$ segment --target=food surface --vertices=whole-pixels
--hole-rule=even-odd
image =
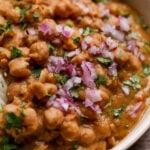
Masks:
[[[0,68],[1,72],[0,79],[0,150],[103,150],[107,150],[113,147],[129,133],[138,121],[146,108],[146,104],[150,95],[150,38],[147,29],[147,25],[143,23],[142,18],[128,6],[122,2],[103,0],[22,0],[0,0]]]

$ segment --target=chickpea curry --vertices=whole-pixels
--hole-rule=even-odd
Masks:
[[[147,26],[143,21],[141,17],[127,5],[121,2],[104,0],[4,0],[0,0],[0,67],[2,76],[7,86],[6,93],[7,101],[0,104],[0,149],[3,150],[98,150],[106,150],[112,148],[130,132],[146,108],[146,102],[150,94],[150,38],[147,30]],[[0,94],[0,96],[4,96],[4,92]]]

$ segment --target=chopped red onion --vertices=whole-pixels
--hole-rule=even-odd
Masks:
[[[94,111],[99,114],[100,112],[101,114],[101,110],[99,106],[95,104],[94,103],[102,100],[101,95],[101,91],[100,90],[92,89],[87,88],[85,92],[86,96],[86,98],[84,102],[85,107],[89,107]]]
[[[56,26],[56,30],[58,33],[62,33],[63,29],[63,26],[62,25],[58,25]]]
[[[58,90],[57,94],[60,96],[65,98],[69,100],[73,100],[72,96],[69,90],[64,86]]]
[[[92,88],[96,87],[94,80],[95,80],[97,76],[94,68],[94,64],[86,61],[83,61],[81,65],[81,67],[83,71],[83,76],[82,76],[84,84],[88,87]]]
[[[133,118],[135,118],[138,112],[141,108],[143,104],[143,102],[137,102],[139,103],[135,104],[129,112],[128,114]]]
[[[95,46],[91,46],[88,50],[90,54],[96,55],[97,54],[101,53],[100,48]]]
[[[67,65],[66,61],[63,57],[51,56],[50,55],[49,60],[50,64],[48,64],[48,71],[51,72],[59,73],[61,71],[66,69],[66,65]]]
[[[52,40],[52,43],[55,44],[61,44],[61,40],[57,38],[56,38]]]
[[[105,23],[102,25],[102,26],[101,30],[105,33],[103,34],[107,34],[112,36],[116,39],[120,41],[124,41],[125,37],[125,34],[123,32],[116,30],[115,26]]]
[[[125,34],[123,32],[116,30],[114,30],[111,35],[116,39],[120,41],[124,41],[125,39]]]
[[[101,110],[99,105],[94,105],[90,108],[98,114],[101,114],[102,112],[102,110]]]
[[[145,57],[142,53],[139,57],[140,60],[143,61],[145,60]]]
[[[67,26],[64,26],[62,32],[63,36],[67,38],[70,38],[71,37],[73,33],[73,29]]]
[[[111,33],[115,30],[115,26],[114,26],[110,24],[104,23],[101,28],[101,29],[104,33],[105,34],[113,34]]]
[[[130,94],[130,90],[128,86],[122,86],[122,91],[123,91],[125,95],[129,95]]]
[[[65,86],[65,88],[69,90],[70,89],[75,86],[76,86],[81,83],[82,79],[79,77],[72,77],[72,78],[68,80],[64,86]]]
[[[115,76],[115,78],[118,74],[117,69],[117,63],[114,62],[110,65],[112,66],[109,66],[108,70],[109,68],[108,73],[110,76]]]
[[[70,76],[76,76],[77,73],[76,72],[75,67],[71,64],[70,63],[67,67],[67,70]]]
[[[80,49],[77,49],[73,51],[68,53],[66,56],[68,57],[72,57],[78,55],[80,53]]]
[[[110,37],[109,36],[106,40],[106,43],[110,50],[116,49],[118,46],[118,42],[114,40]]]
[[[113,61],[114,57],[113,53],[107,50],[106,50],[102,52],[102,56],[105,58],[111,58]]]
[[[43,33],[43,35],[49,34],[49,36],[52,32],[51,29],[51,25],[47,23],[45,23],[43,24],[38,26],[38,30]]]
[[[105,17],[110,15],[110,13],[109,9],[104,9],[104,10],[101,14],[100,16],[103,17]]]
[[[98,89],[99,90],[93,89],[91,89],[87,88],[85,92],[86,97],[86,101],[87,99],[94,103],[102,100],[101,93],[102,92]]]
[[[119,16],[119,25],[121,30],[127,32],[130,30],[130,23],[129,19],[121,16]]]
[[[83,39],[81,44],[82,50],[87,50],[88,46],[93,42],[93,38],[89,36],[88,36]]]
[[[35,35],[36,34],[35,29],[31,27],[32,28],[27,28],[26,31],[27,34],[30,35]]]

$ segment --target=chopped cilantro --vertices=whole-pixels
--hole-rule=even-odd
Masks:
[[[30,4],[26,7],[28,8],[19,8],[20,10],[20,14],[21,16],[19,22],[22,23],[24,21],[26,14],[29,9],[31,9],[32,5]]]
[[[99,2],[107,3],[110,1],[108,0],[92,0],[96,3],[101,3]]]
[[[22,102],[20,106],[23,108],[28,104],[26,102]]]
[[[5,118],[7,122],[5,125],[6,130],[7,129],[11,129],[12,127],[18,129],[20,129],[22,127],[23,121],[20,117],[16,116],[17,115],[12,112],[8,112],[5,117]]]
[[[136,32],[130,32],[129,35],[130,38],[135,39],[135,40],[139,38],[139,34]]]
[[[147,28],[148,30],[148,25],[144,23],[141,25],[142,28],[146,30]]]
[[[18,148],[14,141],[15,140],[10,137],[11,136],[6,135],[4,136],[3,137],[0,144],[0,150],[17,150]]]
[[[78,145],[75,143],[72,144],[72,149],[75,150],[79,149],[78,148]]]
[[[21,112],[22,116],[26,116],[26,112],[25,109],[21,109],[23,110]]]
[[[150,66],[148,64],[144,64],[143,69],[144,69],[143,72],[144,70],[144,75],[147,76],[149,76],[150,74]]]
[[[101,85],[106,86],[106,80],[105,76],[102,75],[98,75],[96,81],[95,82],[97,86]]]
[[[72,37],[73,42],[76,46],[79,42],[80,40],[80,37]]]
[[[97,56],[96,60],[101,63],[106,65],[110,65],[112,62],[112,60],[108,58],[98,57]]]
[[[88,36],[89,34],[93,32],[94,33],[96,33],[100,30],[96,29],[93,29],[89,27],[86,27],[83,31],[82,35],[84,36]]]
[[[136,16],[135,18],[138,23],[141,23],[143,20],[141,16]]]
[[[67,81],[69,78],[69,76],[67,75],[63,75],[56,73],[55,72],[54,76],[58,83],[61,83],[59,84],[64,85]]]
[[[7,23],[7,27],[9,27],[10,28],[12,24],[12,20],[9,20],[5,23]]]
[[[123,82],[123,84],[129,86],[133,88],[134,90],[139,89],[141,88],[140,81],[140,77],[138,75],[134,75],[131,79],[130,77],[130,80],[127,80]]]
[[[125,12],[121,15],[124,17],[129,17],[130,16],[130,12]]]
[[[77,89],[71,89],[70,91],[72,96],[75,98],[79,98],[79,93]]]
[[[49,92],[46,96],[49,98],[52,97],[52,96]]]
[[[55,47],[51,44],[49,42],[48,46],[49,50],[49,53],[53,55],[54,53]]]
[[[21,28],[22,30],[26,30],[28,26],[28,24],[24,23]]]
[[[113,109],[111,110],[111,114],[116,118],[121,118],[122,114],[125,110],[125,105],[123,105],[119,108]]]
[[[38,20],[40,16],[40,14],[38,13],[34,13],[33,16],[35,20]]]
[[[37,78],[39,78],[42,70],[43,69],[40,68],[36,69],[32,69],[31,71],[33,75]]]
[[[0,114],[3,110],[3,107],[1,103],[0,106]]]
[[[144,43],[144,47],[147,52],[150,53],[150,41],[148,41]]]
[[[14,59],[20,57],[22,55],[22,51],[16,47],[14,45],[11,52],[11,59]]]

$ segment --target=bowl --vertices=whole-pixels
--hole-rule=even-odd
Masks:
[[[147,108],[142,115],[142,116],[139,121],[136,125],[126,137],[121,141],[113,148],[110,150],[126,150],[136,142],[149,128],[150,126],[150,99],[149,97],[146,101]],[[150,6],[149,8],[150,4],[150,0],[125,0],[125,2],[131,6],[139,12],[142,16],[147,24],[150,26],[150,16],[149,12]]]

